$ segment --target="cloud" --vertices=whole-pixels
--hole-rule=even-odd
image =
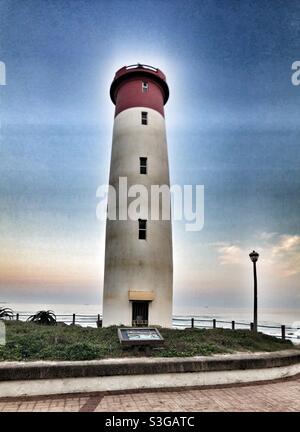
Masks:
[[[266,241],[268,241],[275,237],[278,234],[275,232],[260,232],[262,233],[258,233],[257,237],[261,240]]]
[[[219,257],[219,261],[221,265],[223,265],[240,264],[242,261],[243,252],[242,250],[239,246],[232,244],[221,244],[223,245],[218,248]]]
[[[273,248],[272,252],[274,256],[297,251],[300,249],[300,236],[296,235],[281,235],[278,244],[276,244]]]
[[[269,273],[272,277],[288,278],[300,273],[300,235],[279,234],[275,232],[264,232],[257,234],[256,238],[260,239],[260,242],[255,241],[255,248],[260,254],[260,261],[265,271]],[[217,248],[218,258],[220,265],[239,265],[243,264],[251,249],[249,246],[240,246],[238,242],[228,243],[219,241],[209,244]]]
[[[281,275],[284,277],[288,277],[293,276],[300,273],[300,235],[281,235],[278,240],[276,244],[272,247],[271,251],[271,255],[274,263],[278,265],[281,271]]]

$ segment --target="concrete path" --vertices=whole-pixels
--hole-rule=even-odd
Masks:
[[[282,411],[300,411],[300,376],[296,378],[273,383],[244,385],[231,387],[166,391],[161,390],[142,392],[125,392],[118,394],[96,394],[70,395],[45,397],[37,397],[13,399],[0,399],[0,412],[15,411],[35,411],[51,412],[60,411],[71,412],[82,411],[91,412],[108,411],[112,412],[147,411],[261,411],[269,412]]]

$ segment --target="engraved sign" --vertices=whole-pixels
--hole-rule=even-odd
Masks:
[[[164,339],[156,328],[137,328],[118,328],[118,336],[121,344],[125,346],[136,345],[146,345],[150,346],[161,345],[164,341]]]

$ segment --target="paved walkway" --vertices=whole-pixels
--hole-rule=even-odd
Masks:
[[[204,389],[177,390],[171,391],[125,392],[120,394],[74,395],[14,399],[0,399],[0,411],[41,411],[45,412],[64,411],[69,412],[84,411],[93,412],[106,411],[110,412],[147,411],[262,411],[272,412],[279,411],[300,411],[300,376],[295,379],[266,384]]]

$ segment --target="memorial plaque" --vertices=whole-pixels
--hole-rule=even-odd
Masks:
[[[120,342],[123,346],[130,346],[141,345],[154,346],[161,345],[164,341],[164,339],[156,328],[149,328],[147,327],[143,328],[140,327],[136,328],[118,328],[118,335]]]

